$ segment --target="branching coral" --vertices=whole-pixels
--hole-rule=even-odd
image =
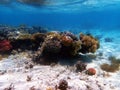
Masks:
[[[80,35],[80,39],[82,43],[82,47],[80,51],[80,52],[85,53],[89,53],[90,52],[94,53],[99,47],[100,46],[98,40],[93,37],[94,36],[89,35],[85,35],[81,33]]]

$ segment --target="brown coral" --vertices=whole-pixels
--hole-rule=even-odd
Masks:
[[[81,33],[80,35],[80,39],[82,43],[82,47],[80,51],[82,53],[90,53],[88,52],[94,53],[99,47],[99,41],[97,39],[90,35],[85,35]]]

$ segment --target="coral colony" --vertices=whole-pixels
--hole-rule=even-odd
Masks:
[[[58,31],[50,32],[46,32],[48,31],[43,28],[39,27],[34,27],[34,26],[30,28],[25,26],[20,26],[16,28],[17,27],[3,26],[1,24],[0,29],[0,52],[6,52],[14,50],[16,50],[20,49],[24,51],[25,50],[31,50],[35,51],[36,55],[35,53],[34,58],[38,59],[38,61],[41,56],[47,56],[54,55],[68,57],[75,56],[79,54],[80,52],[85,54],[86,53],[94,53],[99,47],[99,41],[97,39],[90,35],[86,35],[82,33],[81,32],[79,38],[72,33],[70,32],[56,32]],[[32,32],[32,31],[36,31],[37,32]]]
[[[46,58],[59,57],[74,57],[78,55],[80,54],[78,53],[94,53],[99,47],[99,42],[97,39],[90,35],[86,35],[82,33],[81,32],[79,38],[72,33],[70,32],[56,32],[58,31],[50,32],[46,32],[48,31],[41,27],[34,27],[36,26],[30,27],[22,26],[22,25],[18,27],[2,26],[1,24],[0,31],[0,53],[9,53],[13,51],[14,50],[18,51],[19,50],[23,51],[27,50],[31,50],[35,52],[34,53],[32,57],[34,62],[35,61],[40,62],[41,57],[42,58]],[[85,65],[80,63],[80,64],[81,65],[77,64],[77,70],[78,68],[81,72],[84,68],[85,70]],[[37,32],[32,32],[32,31],[36,31]]]
[[[0,52],[3,52],[17,49],[26,50],[35,50],[37,55],[38,56],[42,56],[51,54],[55,54],[63,56],[76,56],[79,52],[84,53],[90,53],[88,52],[94,53],[99,47],[99,41],[97,39],[90,35],[86,35],[81,33],[79,37],[79,38],[72,33],[68,32],[48,32],[42,33],[43,30],[43,32],[46,31],[42,28],[38,28],[38,32],[32,34],[28,31],[35,28],[30,28],[30,29],[26,27],[27,28],[19,27],[17,28],[5,26],[1,26],[0,29]]]
[[[22,26],[18,27],[2,26],[1,24],[0,29],[0,54],[11,54],[16,51],[16,52],[20,52],[29,51],[33,52],[31,56],[33,62],[39,64],[47,64],[47,65],[54,62],[55,61],[56,63],[58,59],[61,58],[74,58],[80,55],[78,54],[80,53],[84,53],[82,54],[90,53],[94,53],[99,47],[99,41],[91,35],[87,35],[82,33],[80,33],[79,37],[75,36],[73,33],[69,32],[65,32],[51,31],[49,32],[45,29],[41,27],[30,27]],[[75,65],[77,73],[78,72],[85,72],[86,75],[94,75],[96,74],[96,70],[94,68],[90,68],[86,69],[87,64],[82,62],[83,61],[77,61],[76,65]],[[68,86],[68,82],[64,79],[60,81],[58,86],[56,86],[56,90],[67,90]],[[27,81],[31,81],[31,79],[32,77],[27,76]],[[27,68],[32,68],[33,66],[31,63]],[[48,88],[48,90],[53,90],[49,88]],[[32,32],[35,31],[37,32]],[[32,90],[34,90],[33,88]]]

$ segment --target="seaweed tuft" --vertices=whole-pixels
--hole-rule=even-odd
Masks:
[[[120,59],[116,59],[116,57],[112,56],[111,55],[108,59],[110,60],[111,64],[107,64],[105,63],[100,66],[102,70],[109,72],[115,72],[119,70],[120,63]]]

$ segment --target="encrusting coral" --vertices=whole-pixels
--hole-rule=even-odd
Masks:
[[[81,33],[80,35],[80,39],[82,43],[81,47],[82,47],[80,50],[81,53],[89,53],[89,52],[93,53],[98,49],[100,45],[99,46],[99,41],[97,39],[90,35],[86,35]]]

